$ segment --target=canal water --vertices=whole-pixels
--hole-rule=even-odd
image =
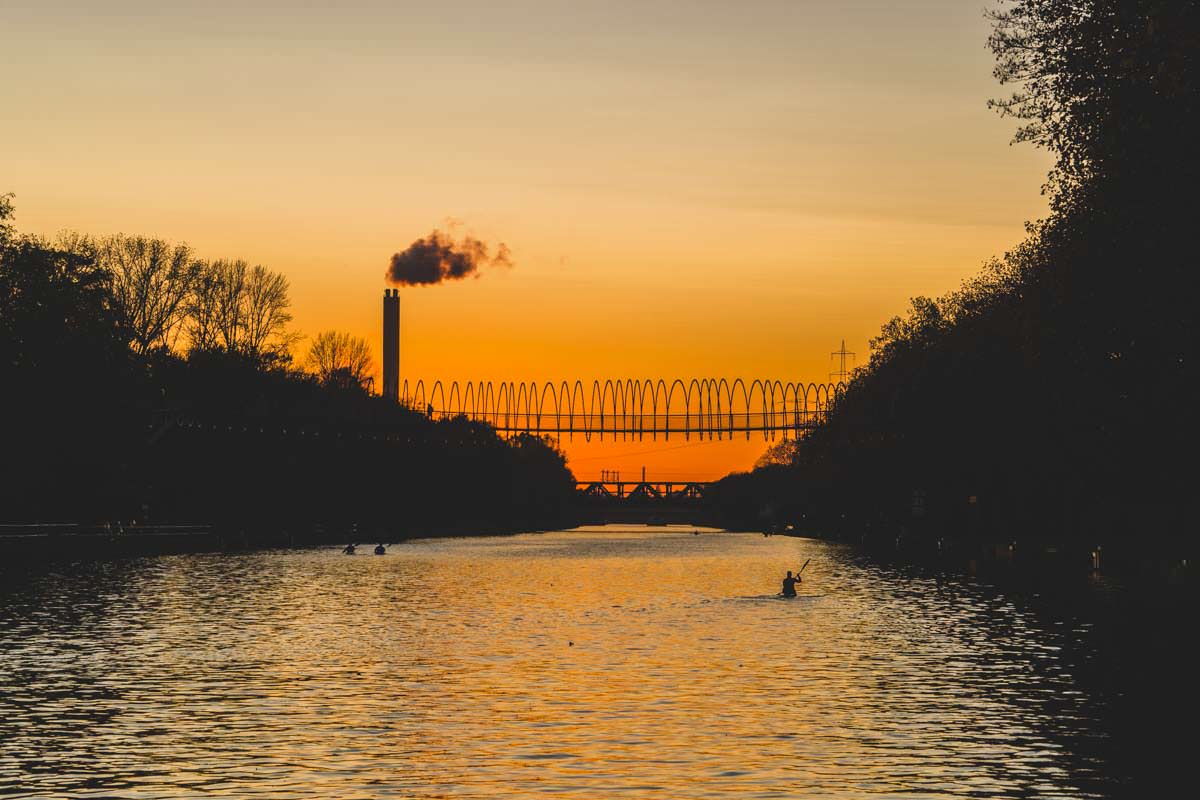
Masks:
[[[391,546],[386,557],[342,555],[337,549],[157,557],[6,572],[0,595],[0,795],[51,797],[489,798],[546,795],[571,798],[875,797],[1109,797],[1129,788],[1114,746],[1113,698],[1081,678],[1102,654],[1089,622],[1072,614],[1057,615],[998,588],[946,573],[878,565],[844,546],[803,539],[661,527],[614,527],[506,537],[417,540]],[[798,599],[776,599],[782,573],[810,560]]]

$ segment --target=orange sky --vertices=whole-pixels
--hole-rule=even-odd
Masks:
[[[190,242],[203,256],[247,258],[289,275],[298,327],[306,334],[337,327],[367,337],[378,354],[382,277],[389,256],[452,216],[480,238],[509,243],[516,266],[459,284],[402,291],[402,374],[409,378],[524,380],[708,376],[824,380],[840,340],[865,359],[868,339],[915,294],[941,294],[1022,238],[1024,221],[1042,215],[1046,155],[1008,144],[1014,126],[985,109],[986,98],[997,95],[980,6],[959,0],[810,2],[341,3],[336,10],[278,3],[217,1],[191,10],[151,2],[48,2],[0,7],[0,49],[5,55],[0,145],[0,191],[15,191],[19,227],[30,232],[142,233]],[[753,464],[763,441],[682,446],[673,441],[567,447],[577,474],[587,478],[605,468],[704,479]]]

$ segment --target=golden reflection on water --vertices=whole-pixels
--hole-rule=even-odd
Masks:
[[[783,537],[631,527],[492,538],[420,540],[393,546],[386,557],[344,556],[335,550],[150,558],[40,575],[0,596],[0,792],[50,797],[520,797],[543,793],[569,797],[865,797],[887,792],[910,796],[1082,796],[1102,785],[1102,766],[1079,755],[1099,732],[1091,698],[1077,690],[1060,648],[1087,632],[1040,626],[1002,596],[957,579],[935,579],[873,567],[837,545]],[[798,600],[774,599],[782,573],[812,557]]]

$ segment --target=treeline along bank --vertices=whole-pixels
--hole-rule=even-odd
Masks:
[[[1015,140],[1048,148],[1057,157],[1045,185],[1050,209],[1047,218],[1029,225],[1027,238],[958,290],[938,299],[914,298],[908,312],[887,322],[871,344],[870,364],[858,370],[825,424],[798,442],[778,446],[750,473],[728,477],[714,491],[722,518],[731,525],[773,524],[856,539],[910,534],[945,540],[968,538],[1187,543],[1194,529],[1197,427],[1196,224],[1198,213],[1200,3],[1018,0],[991,15],[996,77],[1016,91],[991,105],[1020,124]]]
[[[286,277],[240,260],[200,260],[188,246],[139,236],[91,237],[67,232],[52,239],[17,233],[11,194],[0,201],[0,522],[203,522],[252,536],[287,530],[304,537],[320,526],[332,538],[357,530],[364,540],[457,529],[500,530],[556,525],[566,512],[575,485],[562,455],[549,441],[530,436],[502,439],[487,425],[458,418],[437,422],[371,392],[371,357],[365,341],[330,330],[314,336],[304,359],[293,358],[301,337],[293,330]]]

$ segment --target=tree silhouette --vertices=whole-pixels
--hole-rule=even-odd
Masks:
[[[1022,122],[1015,139],[1050,149],[1056,160],[1046,185],[1052,213],[1028,227],[1028,238],[955,291],[937,299],[915,297],[908,312],[887,322],[871,343],[870,364],[857,372],[823,424],[789,451],[774,453],[753,475],[731,478],[714,492],[724,507],[752,522],[763,507],[803,516],[809,528],[831,533],[848,527],[886,531],[917,525],[910,513],[914,491],[923,498],[920,527],[948,537],[1021,530],[1022,535],[1117,537],[1152,520],[1159,539],[1181,535],[1190,488],[1184,476],[1197,444],[1197,318],[1190,288],[1196,260],[1192,232],[1200,207],[1195,187],[1200,176],[1200,3],[1169,0],[1016,0],[991,13],[997,77],[1016,92],[991,106]]]
[[[252,358],[274,360],[284,357],[297,338],[286,329],[292,320],[287,278],[260,265],[251,266],[244,260],[221,260],[200,263],[186,310],[185,325],[191,349],[198,350],[220,349]]]
[[[290,311],[289,282],[281,273],[271,271],[260,265],[255,265],[246,277],[244,301],[245,305],[242,348],[250,355],[281,354],[295,341],[295,336],[288,333],[287,328],[293,318]]]
[[[6,247],[16,231],[11,222],[14,212],[11,193],[7,193],[0,195],[0,247]]]
[[[366,389],[373,366],[370,348],[365,339],[354,337],[347,333],[334,331],[323,331],[315,337],[310,347],[305,363],[322,383],[347,388]]]
[[[1097,178],[1117,172],[1136,173],[1157,181],[1169,176],[1160,167],[1179,160],[1194,132],[1197,98],[1195,54],[1200,45],[1197,3],[1174,0],[1015,0],[988,14],[994,25],[988,42],[996,57],[995,77],[1003,84],[1017,86],[1009,97],[990,101],[990,106],[1025,123],[1017,131],[1016,140],[1033,142],[1058,156],[1049,182],[1055,201],[1065,200]],[[1134,145],[1152,138],[1159,147],[1145,152]]]
[[[224,531],[246,530],[253,541],[265,542],[282,527],[290,530],[288,541],[339,534],[352,522],[392,535],[435,530],[489,531],[562,523],[575,486],[562,456],[549,442],[531,436],[505,441],[487,424],[460,419],[438,422],[365,390],[371,356],[364,341],[334,331],[320,335],[314,345],[314,362],[325,369],[324,381],[293,369],[286,351],[292,339],[286,279],[274,272],[233,260],[200,263],[187,300],[176,305],[189,260],[182,249],[148,237],[113,237],[104,241],[68,232],[51,241],[16,233],[10,195],[0,195],[0,515],[3,521],[141,519],[147,508],[156,520],[208,521]],[[187,355],[170,349],[172,324],[181,329]]]
[[[187,313],[187,303],[200,272],[200,267],[187,244],[172,244],[163,240],[138,236],[116,235],[93,241],[85,238],[77,239],[72,248],[92,256],[99,266],[111,275],[111,292],[115,307],[131,337],[131,347],[136,353],[144,354],[154,348],[169,349],[174,345]]]

